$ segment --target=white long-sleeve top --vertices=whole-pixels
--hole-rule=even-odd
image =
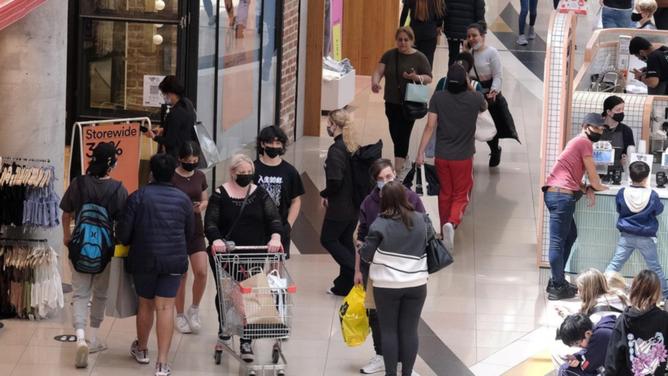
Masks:
[[[492,84],[491,91],[500,92],[502,87],[502,67],[499,53],[497,49],[491,46],[485,46],[482,50],[474,51],[470,51],[473,53],[475,64],[475,70],[470,70],[470,77],[477,80],[476,75],[476,70],[481,82],[492,80]]]

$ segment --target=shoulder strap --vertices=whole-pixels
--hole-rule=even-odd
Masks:
[[[403,104],[404,99],[402,94],[400,82],[401,77],[399,74],[399,66],[398,68],[399,62],[399,50],[395,48],[395,73],[397,85],[397,89],[399,93],[399,98],[402,104]]]
[[[111,200],[115,198],[116,195],[120,189],[123,185],[121,181],[119,181],[116,185],[111,194],[109,195],[101,206],[102,206],[108,210],[108,205],[110,204]]]
[[[473,49],[471,47],[471,54],[473,58],[474,63],[473,64],[473,69],[476,76],[477,81],[481,83],[482,86],[482,84],[476,68],[475,59],[474,53],[475,53]]]
[[[228,232],[223,239],[227,240],[237,225],[240,219],[247,204],[248,198],[249,198],[252,185],[249,185],[249,187],[245,196],[244,201],[243,201],[239,212]],[[222,190],[226,189],[222,185],[220,188]]]
[[[604,312],[613,312],[622,313],[624,312],[620,309],[616,307],[609,305],[598,305],[600,306],[596,306],[589,310],[589,315],[591,315],[595,313]]]

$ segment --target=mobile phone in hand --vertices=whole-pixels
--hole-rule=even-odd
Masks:
[[[148,131],[148,127],[141,125],[140,124],[140,129],[141,133],[144,133]]]

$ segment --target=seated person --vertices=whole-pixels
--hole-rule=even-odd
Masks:
[[[565,358],[566,363],[562,364],[557,374],[560,376],[573,375],[590,375],[592,376],[599,375],[600,371],[604,365],[608,346],[616,321],[616,317],[612,315],[604,317],[595,326],[586,314],[580,313],[566,317],[560,327],[557,334],[566,346],[577,346],[582,349],[575,353],[567,355]]]
[[[668,53],[668,47],[665,46],[655,47],[645,38],[636,36],[630,41],[629,48],[630,54],[647,63],[647,67],[641,70],[633,69],[632,72],[635,78],[645,84],[648,88],[648,94],[653,95],[663,95],[667,93],[668,75],[668,60],[665,58]]]

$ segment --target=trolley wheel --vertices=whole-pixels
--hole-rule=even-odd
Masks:
[[[222,364],[221,363],[222,354],[222,350],[215,350],[214,355],[215,364],[218,365]]]
[[[255,370],[249,370],[247,375],[250,376],[256,376],[256,374],[257,374]]]
[[[272,354],[272,360],[273,364],[278,364],[280,353],[279,347],[276,343],[273,347]]]
[[[285,376],[285,371],[283,370],[278,370],[277,372],[277,376]]]

